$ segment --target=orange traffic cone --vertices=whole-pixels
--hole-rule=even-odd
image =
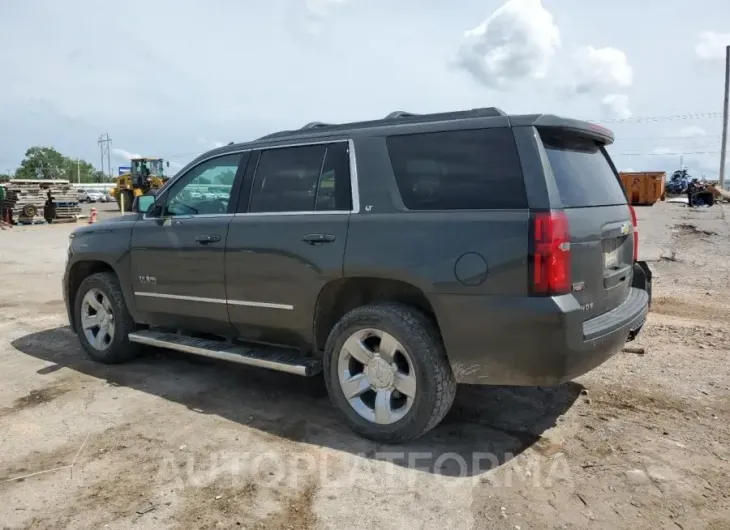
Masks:
[[[90,212],[89,220],[88,224],[92,224],[96,222],[97,212],[96,208],[92,208]]]

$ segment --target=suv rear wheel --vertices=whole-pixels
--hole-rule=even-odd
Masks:
[[[95,273],[84,279],[79,287],[76,295],[74,311],[76,330],[82,345],[92,360],[108,364],[120,363],[136,356],[140,347],[128,341],[128,334],[135,330],[136,326],[127,309],[118,279],[112,272]]]
[[[419,437],[437,425],[451,408],[456,391],[456,383],[439,336],[430,320],[415,308],[398,304],[376,304],[356,308],[345,315],[332,330],[325,347],[324,370],[328,392],[333,403],[339,408],[355,431],[372,440],[385,443],[402,443]]]

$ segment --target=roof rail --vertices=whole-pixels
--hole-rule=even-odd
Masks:
[[[408,117],[417,116],[417,114],[412,113],[405,111],[394,111],[390,113],[383,119],[394,119],[404,117]]]
[[[488,107],[484,108],[475,108],[470,111],[481,116],[506,116],[506,113],[497,107]]]
[[[304,130],[317,128],[329,126],[332,124],[328,124],[321,122],[312,122],[308,123],[299,130]]]

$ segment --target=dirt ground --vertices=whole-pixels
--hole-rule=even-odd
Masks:
[[[648,324],[634,345],[645,348],[645,354],[622,353],[591,373],[559,388],[464,387],[445,422],[418,442],[405,446],[381,446],[358,438],[339,422],[319,383],[285,375],[157,351],[129,364],[107,367],[87,360],[67,326],[60,288],[69,225],[16,228],[0,231],[0,456],[0,528],[220,528],[287,529],[353,528],[464,529],[593,528],[730,529],[730,246],[729,207],[691,211],[682,205],[661,203],[641,210],[641,253],[655,271],[655,300]]]

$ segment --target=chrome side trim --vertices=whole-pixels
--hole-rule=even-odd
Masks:
[[[180,221],[192,219],[221,218],[232,218],[235,214],[228,213],[206,214],[184,215],[176,216],[154,217],[147,217],[146,212],[142,219],[143,220],[149,220],[160,221],[164,222],[169,221],[173,222],[176,221]]]
[[[352,138],[348,142],[348,146],[350,165],[350,175],[352,199],[352,208],[351,213],[360,213],[359,182],[355,147]]]
[[[198,302],[206,303],[227,304],[241,306],[256,307],[274,309],[291,310],[295,309],[293,305],[241,300],[234,300],[178,295],[162,293],[142,292],[134,292],[134,296],[175,300]]]
[[[298,211],[276,212],[245,212],[232,214],[235,217],[261,217],[284,216],[293,216],[298,215],[302,216],[307,215],[349,215],[354,212],[348,211],[334,210],[332,211]]]
[[[295,306],[287,304],[281,304],[262,302],[257,302],[241,300],[229,300],[226,302],[230,305],[240,306],[257,307],[274,309],[287,310],[293,310]]]
[[[186,218],[210,218],[230,216],[279,216],[302,215],[337,215],[359,213],[360,209],[359,182],[357,166],[357,161],[354,143],[352,139],[344,140],[329,140],[257,146],[256,147],[216,154],[201,160],[194,166],[170,180],[158,190],[158,194],[182,178],[190,171],[197,166],[213,159],[235,154],[273,149],[342,143],[348,143],[348,148],[352,203],[352,209],[348,211],[341,210],[327,211],[267,212],[249,212],[230,214],[208,214],[184,216]],[[181,219],[183,216],[149,217],[145,213],[142,220]]]
[[[304,141],[293,143],[287,143],[271,145],[258,145],[250,150],[264,150],[285,148],[296,147],[302,147],[314,145],[320,145],[340,143],[345,143],[350,141],[347,139],[330,139],[328,140]]]
[[[136,296],[165,299],[189,301],[209,303],[216,303],[225,304],[227,300],[223,299],[211,298],[188,296],[169,294],[160,293],[142,292],[135,292],[134,295]]]

